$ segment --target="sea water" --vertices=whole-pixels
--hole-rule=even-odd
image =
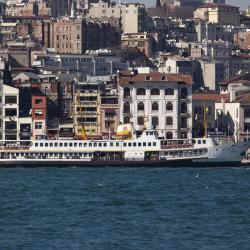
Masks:
[[[63,168],[59,167],[48,168],[0,168],[0,249],[109,249],[204,249],[250,249],[250,168],[130,168],[101,167],[93,168],[69,167]]]

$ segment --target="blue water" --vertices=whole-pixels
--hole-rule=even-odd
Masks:
[[[172,169],[162,168],[72,168],[16,168],[0,169],[0,249],[116,249],[220,249],[250,249],[250,169],[246,168],[187,168]]]

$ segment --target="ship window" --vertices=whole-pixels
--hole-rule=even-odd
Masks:
[[[138,147],[141,147],[141,143],[138,143]]]
[[[48,143],[45,143],[45,147],[48,147]]]
[[[111,142],[110,144],[111,148],[113,146],[113,142]]]
[[[102,143],[98,143],[100,144],[97,146],[102,147]]]
[[[38,143],[35,143],[35,147],[38,147]]]
[[[92,143],[89,143],[89,147],[92,147]]]
[[[88,144],[86,143],[84,143],[84,147],[87,147]]]
[[[63,143],[59,143],[59,146],[62,147],[63,145]]]
[[[201,144],[201,140],[198,140],[198,144]]]
[[[143,146],[146,146],[146,142],[143,142]]]
[[[72,147],[74,145],[71,143],[69,143],[69,146]]]
[[[151,146],[151,142],[150,143],[149,141],[148,146]]]
[[[50,147],[53,147],[53,143],[50,143]]]
[[[117,141],[116,146],[119,146],[119,143]]]
[[[40,143],[40,147],[43,147],[43,143]]]
[[[64,147],[67,147],[69,145],[66,143],[64,143]]]
[[[203,144],[206,144],[206,140],[203,140]]]
[[[82,147],[83,144],[81,143],[79,143],[79,147]]]
[[[103,146],[106,147],[107,147],[107,143],[104,143]]]
[[[97,143],[94,143],[94,147],[97,147]]]
[[[123,146],[126,147],[127,145],[127,143],[123,143]]]
[[[132,143],[128,143],[128,147],[131,147],[132,145]]]
[[[156,146],[156,142],[153,142],[153,146]]]
[[[77,147],[77,143],[74,143],[74,147]]]
[[[58,143],[55,143],[54,146],[57,147],[58,147]]]
[[[136,143],[134,141],[133,146],[136,147]]]

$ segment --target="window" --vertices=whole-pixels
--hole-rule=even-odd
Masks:
[[[152,117],[152,125],[153,127],[158,126],[159,122],[159,121],[158,117]]]
[[[165,89],[165,95],[174,95],[174,89],[170,88],[166,88],[168,89]]]
[[[142,102],[138,103],[138,111],[144,111],[144,104],[145,103]]]
[[[42,99],[35,99],[35,104],[41,105],[42,103]]]
[[[187,118],[186,117],[182,117],[181,120],[181,128],[187,128]]]
[[[154,89],[151,89],[151,95],[159,95],[160,94],[160,90],[156,88],[152,88]]]
[[[17,128],[17,123],[14,121],[6,121],[5,124],[5,129],[8,130],[16,130]]]
[[[16,116],[17,114],[17,109],[5,109],[5,116]]]
[[[170,102],[169,101],[166,105],[166,110],[168,111],[172,111],[173,109],[173,104]]]
[[[171,117],[167,117],[166,120],[166,125],[171,126],[169,125],[173,125],[173,118]]]
[[[124,123],[130,123],[130,117],[124,117]]]
[[[42,129],[42,122],[35,122],[35,129]]]
[[[124,90],[124,98],[130,97],[130,89],[127,87],[125,87]]]
[[[158,111],[159,110],[159,106],[157,102],[153,102],[152,105],[152,110],[154,111]]]
[[[186,99],[188,94],[187,88],[186,87],[182,87],[181,90],[181,99]]]
[[[5,104],[17,104],[17,97],[15,96],[5,96]]]
[[[123,112],[126,113],[130,113],[130,104],[127,102],[125,102],[123,106]]]
[[[181,104],[181,113],[183,114],[187,113],[187,104],[188,103],[184,102],[182,103]]]
[[[144,117],[138,117],[137,120],[138,125],[144,125]]]
[[[166,135],[166,139],[173,139],[173,133],[171,132],[167,132]]]
[[[145,95],[146,93],[146,92],[144,88],[140,88],[138,89],[137,90],[137,95]]]
[[[181,137],[182,139],[186,139],[187,137],[187,132],[181,132]]]
[[[38,117],[42,117],[43,113],[42,110],[35,110],[35,116]]]

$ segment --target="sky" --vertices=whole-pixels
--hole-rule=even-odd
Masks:
[[[226,3],[229,4],[237,6],[239,6],[241,10],[245,10],[248,5],[250,5],[250,0],[226,0]],[[136,2],[145,3],[148,7],[150,6],[154,6],[156,2],[156,0],[121,0],[121,2]]]

